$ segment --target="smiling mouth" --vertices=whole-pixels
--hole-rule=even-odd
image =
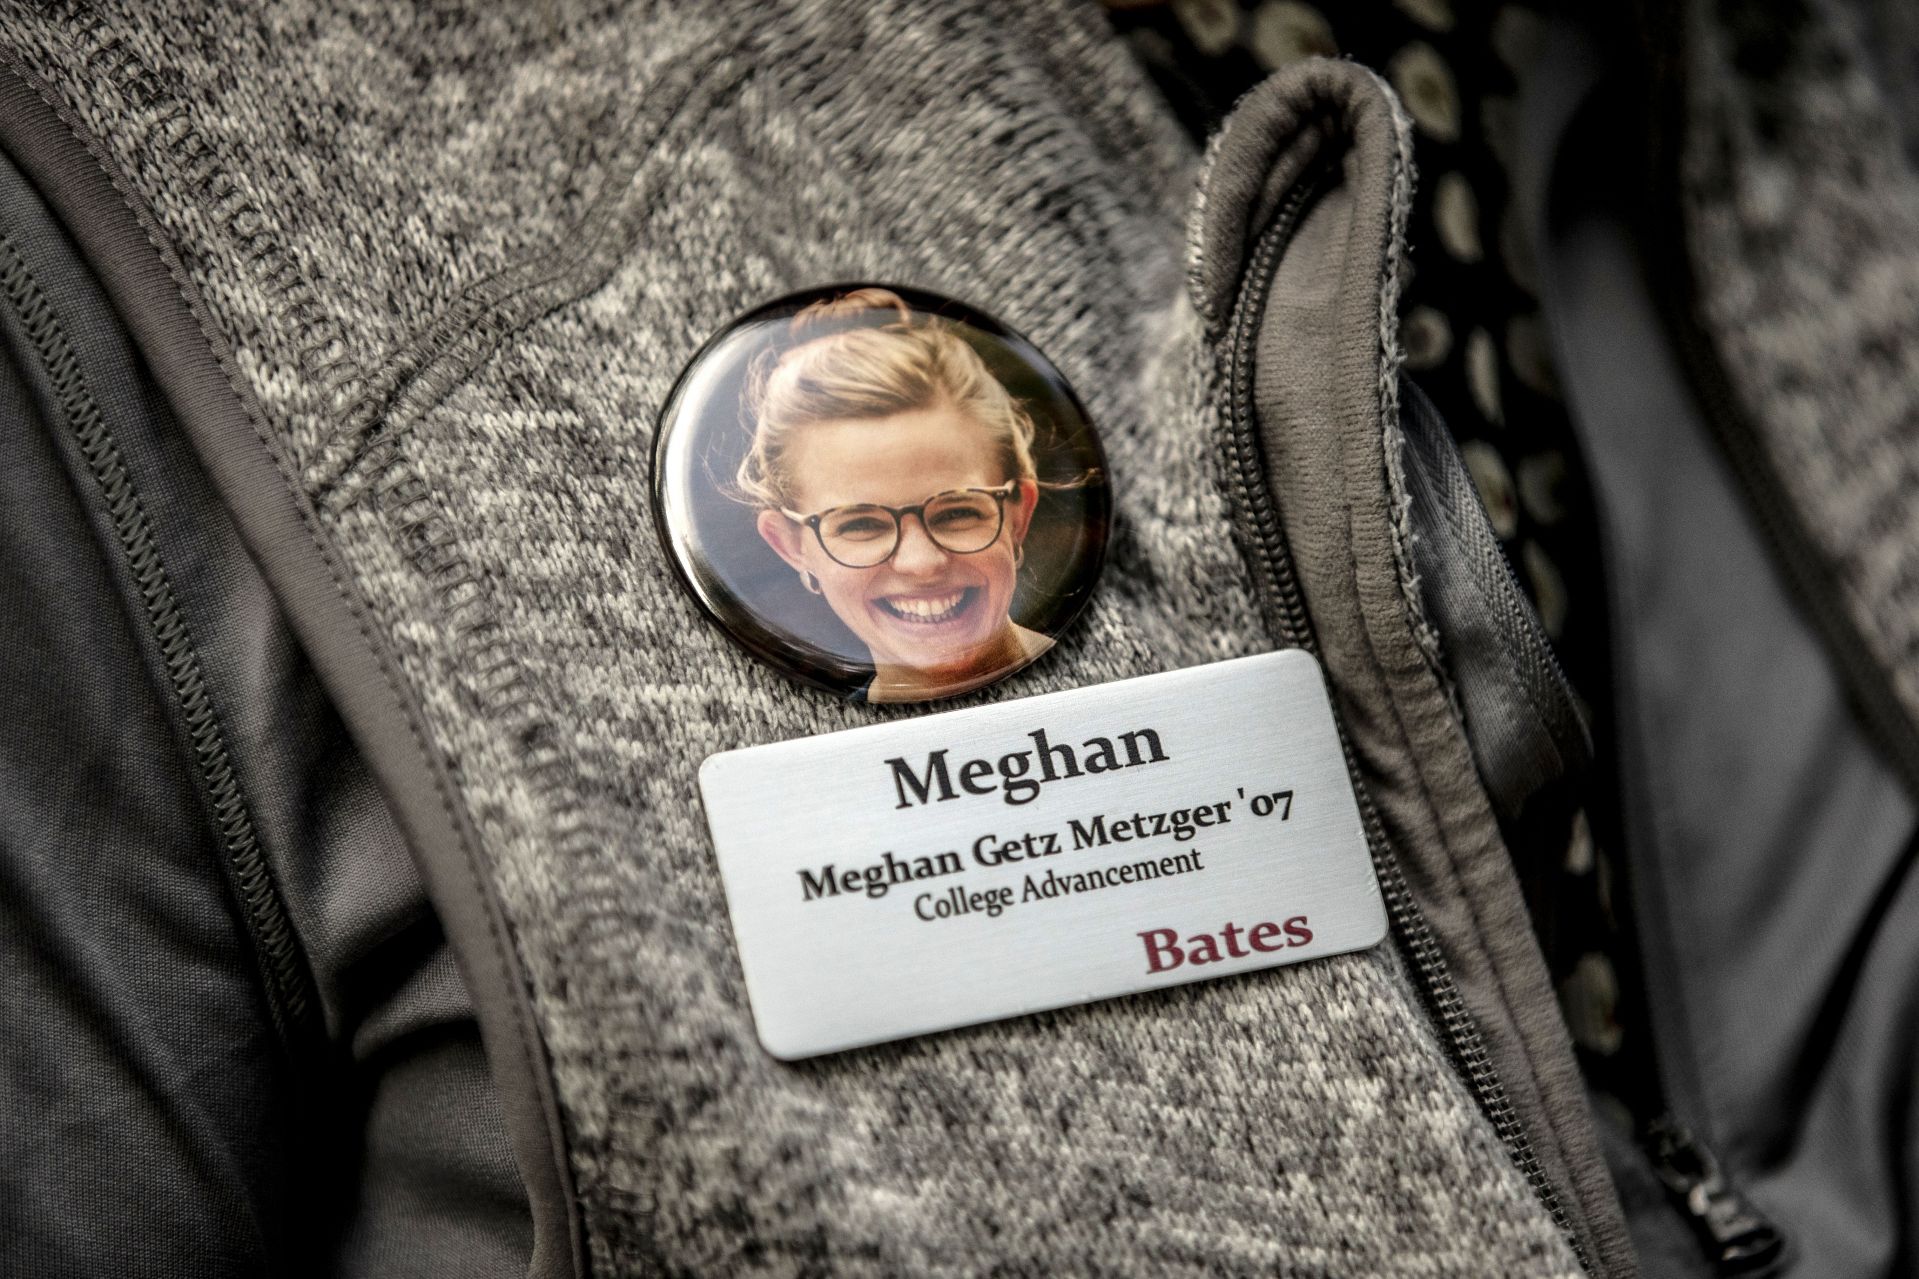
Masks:
[[[876,601],[881,610],[897,620],[914,625],[935,626],[957,620],[973,606],[980,593],[979,588],[971,587],[936,595],[905,596],[899,595],[881,597]]]

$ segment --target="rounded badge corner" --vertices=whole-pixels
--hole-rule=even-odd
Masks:
[[[696,771],[697,784],[703,794],[709,787],[727,768],[727,757],[732,752],[720,751],[708,755],[699,764]]]
[[[1362,950],[1371,949],[1385,942],[1391,934],[1391,921],[1382,899],[1378,898],[1378,890],[1375,882],[1376,927],[1371,930],[1372,936],[1355,948]]]
[[[756,1020],[755,1027],[756,1036],[761,1047],[767,1054],[784,1064],[795,1065],[820,1055],[819,1050],[798,1046],[785,1045],[776,1041],[777,1037]]]
[[[1272,656],[1277,666],[1304,666],[1317,672],[1322,670],[1321,664],[1313,652],[1304,647],[1296,645],[1273,650]]]

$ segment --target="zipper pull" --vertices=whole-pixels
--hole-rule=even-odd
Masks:
[[[1668,1114],[1649,1124],[1644,1140],[1658,1175],[1689,1217],[1720,1275],[1748,1277],[1770,1274],[1784,1254],[1785,1236],[1742,1194],[1729,1184],[1712,1153],[1675,1119]]]

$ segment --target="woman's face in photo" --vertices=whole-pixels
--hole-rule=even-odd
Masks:
[[[979,661],[989,659],[1005,636],[1017,577],[1017,554],[1037,501],[1037,486],[1025,479],[1005,502],[1005,518],[998,537],[983,550],[964,554],[947,551],[932,539],[919,515],[903,516],[896,551],[886,562],[867,568],[850,568],[829,557],[812,530],[776,511],[761,512],[760,534],[791,566],[816,576],[828,605],[871,653],[875,666],[898,665],[941,677],[964,678]],[[850,504],[913,507],[952,488],[998,488],[1008,480],[1000,449],[987,428],[949,405],[878,418],[817,422],[795,430],[783,460],[794,511],[807,515]]]

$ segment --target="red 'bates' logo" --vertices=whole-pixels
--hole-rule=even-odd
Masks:
[[[1282,923],[1260,922],[1247,929],[1229,921],[1217,934],[1202,932],[1186,938],[1183,943],[1173,929],[1154,929],[1137,933],[1145,945],[1149,975],[1175,969],[1188,964],[1196,966],[1249,957],[1256,953],[1271,953],[1308,944],[1314,939],[1306,915],[1290,917]]]

